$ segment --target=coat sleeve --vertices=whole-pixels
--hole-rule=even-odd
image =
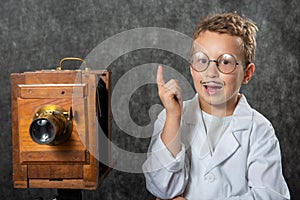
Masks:
[[[165,122],[165,111],[162,111],[158,117],[154,125],[154,131],[148,151],[147,159],[143,165],[143,170],[146,180],[146,187],[153,195],[162,199],[170,199],[176,196],[181,195],[184,191],[187,183],[188,177],[189,163],[186,158],[185,151],[185,146],[182,144],[181,150],[175,158],[173,156],[169,151],[162,141],[160,136]]]
[[[290,199],[290,196],[288,188],[283,176],[282,169],[280,148],[278,139],[276,137],[275,132],[270,122],[262,117],[258,117],[257,122],[253,127],[250,142],[250,150],[248,158],[248,171],[247,176],[248,180],[249,188],[254,198],[260,200],[279,200]]]

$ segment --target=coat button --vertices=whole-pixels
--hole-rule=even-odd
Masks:
[[[206,175],[205,178],[207,181],[211,183],[214,182],[215,178],[214,174],[210,173]]]

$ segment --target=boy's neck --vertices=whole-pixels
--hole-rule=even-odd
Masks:
[[[201,98],[199,98],[200,109],[201,109],[205,112],[212,115],[219,117],[224,117],[233,115],[235,109],[237,105],[239,100],[241,97],[241,95],[239,94],[231,100],[226,102],[227,103],[216,105],[208,104],[204,102],[201,101]]]

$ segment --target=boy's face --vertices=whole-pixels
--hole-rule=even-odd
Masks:
[[[201,72],[196,71],[192,68],[192,64],[190,68],[194,83],[195,88],[198,94],[200,99],[201,105],[205,106],[210,105],[216,106],[220,105],[224,106],[235,106],[237,102],[238,98],[238,94],[242,83],[246,83],[250,79],[252,75],[249,78],[246,74],[244,70],[245,66],[244,56],[242,48],[242,42],[241,38],[227,34],[222,34],[215,32],[206,31],[202,32],[194,42],[193,53],[199,52],[203,52],[211,60],[216,60],[223,54],[228,54],[232,55],[237,63],[236,68],[232,72],[227,74],[223,73],[218,70],[216,62],[210,62],[207,69]],[[253,67],[253,73],[254,71],[254,66],[252,63]]]

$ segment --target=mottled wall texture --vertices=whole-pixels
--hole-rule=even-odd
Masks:
[[[196,0],[192,1],[180,0],[127,0],[123,1],[107,0],[87,0],[83,1],[53,0],[40,1],[36,0],[17,1],[9,0],[0,0],[0,106],[1,110],[0,119],[0,199],[33,199],[40,197],[47,199],[53,199],[57,193],[57,189],[14,189],[12,179],[12,151],[11,118],[10,85],[10,73],[21,72],[55,68],[63,57],[78,57],[85,58],[99,45],[108,40],[112,43],[101,49],[109,56],[97,61],[99,68],[103,67],[109,69],[113,76],[112,85],[122,91],[118,96],[120,101],[129,101],[125,104],[129,110],[127,114],[117,109],[113,122],[113,134],[112,141],[115,146],[113,158],[115,159],[118,169],[114,169],[96,191],[82,191],[82,199],[123,200],[128,199],[155,199],[146,189],[143,174],[129,172],[122,169],[122,164],[134,163],[134,157],[120,155],[120,149],[130,152],[145,153],[150,141],[148,132],[158,111],[161,107],[150,107],[160,103],[155,85],[149,81],[145,84],[129,91],[141,75],[135,74],[131,69],[151,63],[160,63],[171,67],[185,77],[188,83],[192,84],[187,60],[173,51],[146,44],[143,35],[139,34],[136,38],[121,39],[116,35],[132,29],[147,27],[155,27],[159,30],[173,30],[175,35],[171,41],[159,40],[160,36],[152,38],[154,44],[162,44],[173,49],[181,48],[180,40],[175,39],[181,35],[191,37],[196,25],[203,16],[211,13],[236,11],[250,18],[256,22],[259,28],[257,53],[255,62],[256,66],[255,75],[248,86],[243,86],[242,91],[247,97],[250,104],[262,113],[273,123],[278,138],[281,144],[283,167],[284,173],[294,199],[299,199],[300,169],[300,151],[298,151],[300,140],[300,68],[299,64],[300,50],[300,6],[298,0],[250,0],[229,1],[219,0]],[[122,121],[134,122],[138,128],[146,126],[144,136],[131,135],[130,130],[126,130],[115,122]],[[152,81],[155,77],[155,67],[148,68],[143,75],[148,74]],[[131,78],[127,80],[122,79],[127,73],[131,73]],[[140,171],[140,165],[136,164],[136,172]],[[135,48],[126,51],[128,45]],[[112,55],[119,55],[116,57],[108,57]],[[107,60],[112,59],[109,64]],[[122,84],[117,83],[122,80]]]

